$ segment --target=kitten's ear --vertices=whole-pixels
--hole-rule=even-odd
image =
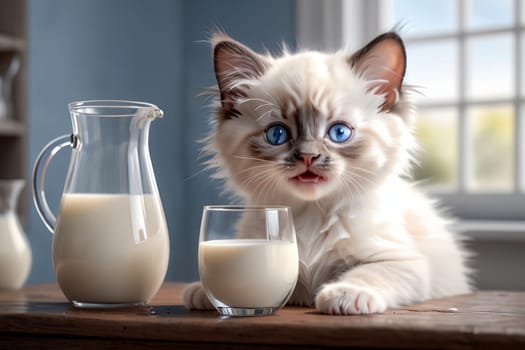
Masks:
[[[213,47],[213,55],[215,74],[220,92],[221,102],[224,107],[231,107],[233,103],[237,98],[245,96],[242,89],[243,81],[255,79],[263,75],[269,66],[269,59],[256,53],[249,48],[221,33],[213,35],[211,39],[211,43]]]
[[[356,53],[350,59],[350,63],[355,70],[359,74],[367,80],[371,81],[370,90],[374,91],[376,94],[385,96],[385,101],[380,107],[381,111],[389,111],[397,101],[401,92],[401,87],[406,69],[406,54],[404,45],[400,37],[396,33],[388,32],[377,37]]]

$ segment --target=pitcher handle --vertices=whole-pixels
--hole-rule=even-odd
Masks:
[[[73,135],[63,135],[48,143],[41,151],[37,157],[33,168],[32,177],[32,183],[33,201],[38,213],[48,230],[53,234],[56,222],[56,218],[49,206],[46,197],[44,187],[46,171],[52,158],[55,156],[58,151],[67,146],[75,147],[77,138]]]

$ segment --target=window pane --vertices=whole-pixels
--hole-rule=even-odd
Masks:
[[[514,182],[514,110],[511,105],[506,105],[486,106],[482,106],[469,108],[467,113],[471,135],[469,147],[472,153],[469,164],[471,177],[468,186],[470,190],[477,192],[512,191]]]
[[[525,0],[517,0],[520,1],[521,13],[521,23],[524,24],[525,24]]]
[[[454,108],[433,108],[419,110],[416,128],[416,135],[420,144],[421,149],[417,157],[421,166],[415,166],[413,173],[415,179],[419,180],[423,180],[425,185],[442,190],[454,190],[457,186],[458,145],[457,141],[458,127],[458,111]]]
[[[521,94],[524,98],[525,96],[525,31],[522,31],[521,40],[521,56],[519,61],[521,66]],[[524,0],[522,10],[525,6],[525,0]]]
[[[521,123],[521,128],[519,136],[521,139],[521,158],[519,161],[522,163],[518,166],[521,166],[521,189],[520,187],[521,192],[525,193],[525,104],[521,104],[520,109],[521,112],[520,117],[522,122]]]
[[[393,0],[393,24],[399,24],[404,26],[407,31],[407,35],[415,35],[451,31],[455,29],[456,22],[456,6],[454,0],[442,0],[438,1],[432,0]]]
[[[413,44],[407,46],[407,70],[406,77],[404,81],[408,84],[416,86],[416,89],[423,95],[415,94],[416,100],[421,100],[425,102],[439,100],[455,100],[458,96],[458,76],[457,71],[458,63],[458,47],[457,42],[450,40],[439,41],[422,44]]]
[[[513,0],[473,0],[464,2],[467,4],[466,13],[466,23],[468,28],[479,29],[479,28],[494,27],[509,26],[513,24]]]
[[[467,76],[467,97],[474,98],[489,98],[512,97],[514,92],[514,63],[513,42],[511,34],[503,34],[501,35],[495,35],[485,36],[467,39],[467,60],[466,64]]]

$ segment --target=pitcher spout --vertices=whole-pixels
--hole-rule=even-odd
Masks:
[[[154,105],[153,110],[150,114],[149,118],[154,119],[159,118],[163,118],[164,114],[164,112],[159,108],[155,106]]]

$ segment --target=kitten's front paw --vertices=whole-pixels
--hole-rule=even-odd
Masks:
[[[206,310],[210,310],[214,309],[214,308],[206,294],[202,285],[200,282],[195,282],[188,285],[184,290],[183,296],[183,300],[184,306],[188,309]]]
[[[387,305],[385,299],[375,291],[365,288],[356,286],[349,283],[338,282],[324,285],[317,295],[315,303],[318,310],[323,313],[333,315],[367,314],[374,313],[382,313],[387,309]]]

